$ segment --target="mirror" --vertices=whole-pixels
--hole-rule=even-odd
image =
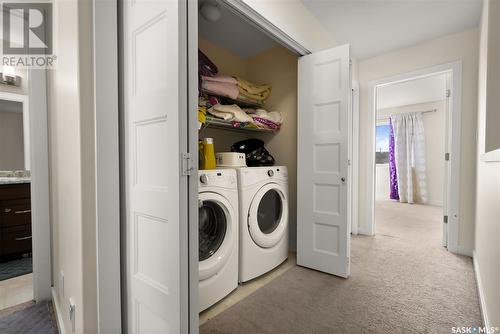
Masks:
[[[24,110],[24,106],[23,102],[4,99],[0,99],[0,171],[11,171],[30,170],[29,157],[29,131],[27,110]]]

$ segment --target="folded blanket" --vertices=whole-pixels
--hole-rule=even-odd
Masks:
[[[273,111],[269,112],[263,109],[256,109],[254,114],[253,112],[252,117],[260,117],[260,118],[269,120],[277,124],[282,124],[283,122],[283,117],[282,113],[277,111]]]
[[[250,123],[254,120],[242,110],[239,106],[235,105],[225,105],[217,104],[206,110],[206,111],[216,117],[226,120],[231,120],[241,122]]]
[[[258,126],[271,129],[276,130],[280,128],[280,124],[274,122],[270,120],[262,118],[258,116],[253,116],[253,124]]]
[[[202,80],[202,86],[201,84],[202,89],[209,93],[213,94],[227,97],[232,99],[236,99],[238,97],[239,93],[237,86],[233,84],[229,83],[216,81]]]
[[[271,86],[266,84],[261,85],[257,85],[249,82],[241,78],[237,77],[237,83],[240,95],[244,96],[250,99],[257,101],[262,102],[268,98],[271,92]]]
[[[202,75],[201,77],[203,81],[212,81],[226,83],[237,85],[237,81],[234,77],[230,76],[223,75],[207,76]]]

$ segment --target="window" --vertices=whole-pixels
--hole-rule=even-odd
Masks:
[[[390,124],[384,124],[382,125],[377,125],[376,128],[376,164],[389,164],[389,148],[390,128]]]

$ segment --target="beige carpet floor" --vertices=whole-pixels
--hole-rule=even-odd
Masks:
[[[265,286],[219,315],[208,321],[199,329],[202,334],[239,333],[243,334],[288,333],[450,333],[453,326],[481,326],[481,319],[472,262],[470,258],[449,253],[441,245],[441,208],[388,202],[379,202],[376,209],[377,233],[376,237],[358,236],[352,238],[351,261],[351,278],[344,279],[296,266],[292,268]]]

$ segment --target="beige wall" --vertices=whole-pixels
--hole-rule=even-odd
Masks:
[[[445,139],[446,115],[446,101],[438,101],[436,102],[426,103],[383,109],[377,111],[377,116],[381,117],[385,117],[396,114],[423,111],[436,109],[438,112],[426,113],[423,114],[424,127],[425,131],[426,153],[428,204],[432,205],[443,206],[444,167]],[[379,185],[377,184],[377,190]]]
[[[499,203],[500,195],[500,162],[485,162],[480,159],[485,152],[485,132],[487,121],[486,115],[488,111],[487,100],[486,80],[490,67],[490,63],[499,61],[487,57],[489,47],[486,42],[488,33],[488,5],[491,1],[485,0],[483,4],[483,17],[481,25],[480,59],[479,68],[478,113],[478,154],[476,158],[477,164],[477,185],[475,247],[474,259],[476,267],[476,274],[482,291],[483,305],[483,310],[489,320],[489,326],[500,326],[500,291],[499,287],[500,267],[500,243],[498,239],[500,232],[500,207]],[[498,7],[490,9],[490,18],[500,22],[500,11]],[[500,85],[492,87],[497,95],[500,90]],[[500,40],[494,42],[496,48],[500,47]],[[495,128],[499,133],[500,123],[496,123]],[[491,90],[488,84],[488,95]]]
[[[71,332],[69,313],[69,299],[73,298],[76,305],[76,333],[95,333],[97,322],[95,260],[95,211],[92,202],[94,179],[93,140],[94,136],[92,82],[92,49],[91,45],[92,27],[92,13],[91,2],[59,0],[54,2],[54,34],[55,54],[59,57],[55,69],[48,71],[48,85],[49,150],[52,244],[53,282],[56,302],[59,304],[65,332]],[[64,292],[60,278],[60,272],[64,273]]]
[[[200,132],[200,138],[207,137],[214,137],[216,152],[229,151],[231,145],[237,141],[249,138],[259,138],[265,141],[266,147],[276,159],[276,165],[286,165],[289,172],[290,235],[290,248],[295,250],[296,240],[296,206],[297,124],[297,57],[286,49],[282,47],[275,47],[251,58],[244,60],[226,50],[200,38],[199,45],[200,49],[218,66],[220,74],[239,75],[255,83],[266,83],[272,85],[272,94],[265,104],[266,108],[270,111],[275,110],[283,113],[285,120],[278,134],[268,134],[253,132],[230,131],[206,128]]]
[[[20,112],[2,111],[0,105],[0,170],[24,170],[24,155],[23,122],[22,104],[20,104]]]
[[[367,144],[369,140],[368,107],[368,85],[370,81],[434,66],[440,64],[462,60],[462,127],[460,175],[460,205],[459,248],[462,252],[470,253],[473,247],[474,239],[475,168],[474,160],[476,156],[475,136],[476,132],[477,78],[478,54],[477,49],[479,38],[478,29],[472,29],[466,31],[450,35],[368,59],[359,62],[358,75],[361,89],[360,106],[360,134],[359,217],[359,227],[366,230],[367,224],[366,194],[367,174],[367,158],[370,148]]]

